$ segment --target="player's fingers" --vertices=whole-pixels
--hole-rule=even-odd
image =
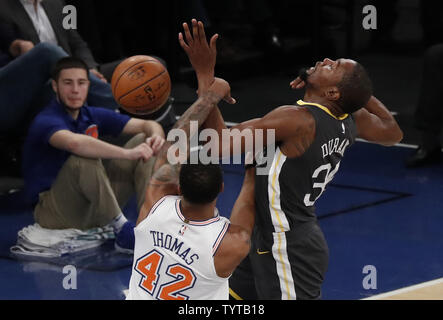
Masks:
[[[192,45],[193,41],[193,39],[191,35],[190,30],[187,23],[183,23],[183,27],[185,35],[186,40],[189,45]]]
[[[298,78],[297,76],[297,78],[291,81],[290,84],[291,86],[296,85],[302,81],[299,76]]]
[[[192,19],[192,34],[194,41],[200,41],[199,34],[198,26],[197,21],[196,19]]]
[[[183,38],[183,34],[180,32],[178,36],[178,39],[181,46],[184,50],[186,53],[189,49],[189,47],[186,43]]]
[[[297,77],[295,80],[291,81],[290,85],[292,89],[299,89],[304,87],[305,86],[305,82],[304,81],[299,78],[301,77]]]
[[[210,48],[214,51],[216,51],[216,42],[219,36],[218,34],[214,34],[211,38],[210,41],[210,45],[209,43]]]
[[[302,81],[296,85],[295,88],[296,89],[300,89],[304,87],[306,83],[303,81]]]
[[[226,97],[223,99],[223,100],[228,103],[231,104],[236,104],[237,100],[236,102],[236,99],[230,96]]]
[[[205,31],[203,23],[200,21],[199,20],[197,24],[198,26],[198,30],[199,38],[201,43],[207,43]]]

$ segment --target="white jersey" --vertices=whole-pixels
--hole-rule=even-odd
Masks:
[[[229,291],[228,278],[222,278],[217,275],[214,264],[214,256],[229,226],[229,220],[219,215],[217,210],[213,218],[203,221],[190,221],[185,219],[180,209],[180,196],[165,196],[154,205],[146,218],[134,228],[135,237],[134,260],[127,299],[139,300],[143,299],[178,300],[224,300],[229,298]]]

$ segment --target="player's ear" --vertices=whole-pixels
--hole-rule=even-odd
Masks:
[[[220,193],[222,193],[224,190],[224,184],[223,181],[220,189]]]
[[[340,93],[337,87],[335,86],[330,87],[326,88],[326,90],[325,94],[327,99],[333,101],[337,101],[340,97]]]
[[[55,93],[59,93],[58,92],[57,82],[56,81],[52,79],[51,82],[52,88]]]
[[[182,193],[179,185],[177,185],[177,193],[178,195],[182,195]]]

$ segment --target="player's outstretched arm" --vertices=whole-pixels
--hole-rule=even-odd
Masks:
[[[168,151],[172,144],[172,141],[166,141],[157,153],[157,157],[153,169],[154,173],[148,185],[145,196],[145,200],[139,213],[137,224],[144,220],[152,207],[158,200],[167,195],[174,195],[178,193],[178,181],[180,161],[169,162],[168,155]],[[197,134],[191,132],[190,121],[196,121],[199,127],[205,121],[208,115],[221,99],[230,97],[230,88],[229,83],[222,79],[216,78],[211,86],[198,99],[180,118],[176,123],[172,129],[182,130],[186,138],[187,147],[186,148],[187,152],[186,159],[189,155],[189,142],[192,134]]]
[[[218,150],[218,156],[223,157],[228,155],[232,156],[239,152],[244,153],[251,150],[254,154],[260,150],[255,150],[256,146],[262,147],[284,141],[295,136],[302,141],[306,141],[306,145],[309,136],[315,131],[315,122],[310,112],[303,108],[292,106],[280,106],[267,114],[261,118],[257,118],[245,121],[228,129],[225,124],[219,109],[216,106],[209,115],[202,127],[216,130],[219,138],[215,145],[211,145],[211,150]],[[260,138],[262,142],[257,144],[256,138]],[[248,144],[247,136],[252,138]],[[247,134],[248,130],[252,134]]]
[[[372,142],[387,146],[391,146],[399,142],[403,139],[403,133],[395,119],[383,103],[373,96],[372,96],[365,107],[353,113],[357,128],[357,133],[359,137],[371,142]]]
[[[179,175],[180,165],[172,165],[168,163],[165,163],[154,173],[149,182],[146,192],[145,196],[145,200],[140,210],[138,218],[136,224],[137,225],[146,218],[153,205],[159,200],[163,197],[167,195],[178,195],[179,186]]]
[[[229,277],[249,252],[250,248],[250,241],[253,229],[255,218],[254,185],[255,168],[252,167],[246,170],[242,188],[232,210],[230,219],[231,223],[227,233],[214,258],[214,261],[217,274],[221,277]]]

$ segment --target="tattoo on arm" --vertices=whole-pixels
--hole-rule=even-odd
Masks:
[[[149,186],[163,186],[166,184],[178,185],[179,173],[179,165],[172,165],[168,163],[166,163],[158,169],[154,174],[151,179],[149,183]]]
[[[184,131],[187,137],[188,151],[189,153],[190,134],[197,134],[197,132],[190,132],[191,121],[197,121],[199,127],[204,123],[209,115],[216,106],[220,99],[217,95],[211,92],[206,92],[184,113],[176,123],[172,129],[180,129]],[[165,143],[158,157],[166,159],[167,155],[167,151],[171,143]]]

